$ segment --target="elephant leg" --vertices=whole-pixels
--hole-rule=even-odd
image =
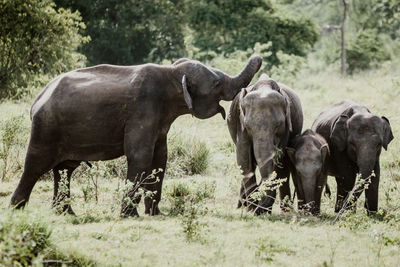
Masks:
[[[145,214],[155,215],[159,215],[160,211],[158,205],[161,198],[162,186],[163,180],[164,178],[167,159],[168,152],[167,147],[167,138],[165,134],[164,136],[160,137],[156,143],[155,147],[153,160],[152,165],[152,170],[156,170],[157,172],[154,178],[145,183],[144,187],[148,190],[154,193],[152,197],[147,197],[144,199],[145,203]]]
[[[335,211],[336,213],[340,211],[341,210],[343,205],[344,199],[346,196],[347,195],[345,190],[344,187],[344,178],[342,177],[335,177],[337,185],[337,195],[335,207]]]
[[[366,196],[365,203],[365,207],[367,211],[368,215],[370,215],[376,213],[378,209],[378,193],[379,189],[380,173],[380,166],[378,161],[377,163],[374,170],[375,177],[371,177],[371,182],[368,187],[365,191],[365,198]]]
[[[344,206],[343,206],[350,196],[349,195],[349,194],[352,190],[354,186],[356,178],[355,174],[354,176],[342,177],[336,177],[337,185],[337,198],[335,208],[335,212],[339,212]],[[351,208],[355,209],[355,205],[350,204],[352,203],[347,203],[345,208],[353,207]]]
[[[29,200],[32,191],[34,186],[40,177],[51,169],[56,165],[56,151],[53,149],[47,149],[39,145],[35,146],[32,143],[32,137],[31,139],[26,157],[24,166],[24,170],[18,185],[13,194],[11,198],[10,206],[17,208],[23,208]]]
[[[303,190],[301,185],[301,181],[298,177],[295,171],[293,171],[292,174],[292,179],[294,184],[295,190],[295,194],[297,194],[298,210],[300,210],[303,208],[304,200],[304,195]]]
[[[256,162],[254,156],[254,154],[251,143],[247,135],[241,135],[238,137],[238,141],[236,145],[236,151],[237,163],[240,167],[243,177],[240,188],[240,194],[237,208],[239,208],[242,206],[247,206],[250,211],[256,208],[255,204],[255,200],[251,199],[251,194],[258,188],[257,184],[255,172],[256,168]]]
[[[284,164],[282,168],[278,167],[274,168],[276,169],[277,177],[279,179],[286,179],[286,181],[279,187],[280,197],[281,203],[280,201],[280,206],[282,211],[286,212],[290,210],[290,198],[291,196],[289,178],[290,180],[290,168],[289,170],[287,160],[286,162],[284,158]]]
[[[70,183],[73,171],[79,166],[80,162],[65,162],[60,164],[53,168],[54,180],[54,188],[53,201],[52,206],[58,211],[63,213],[65,212],[71,215],[75,215],[75,214],[68,200],[70,199]],[[60,170],[67,170],[67,179],[65,183],[66,188],[59,193],[59,187],[61,179]]]
[[[251,194],[257,189],[257,185],[256,176],[254,172],[250,172],[250,173],[245,174],[243,179],[242,180],[240,191],[240,198],[238,202],[238,208],[240,208],[243,204],[243,206],[247,206],[249,210],[251,210],[255,209],[255,205],[253,203],[256,201],[251,198]]]
[[[137,206],[140,202],[141,196],[139,192],[139,188],[143,188],[148,181],[150,177],[153,159],[153,156],[155,144],[155,138],[149,134],[150,130],[148,130],[141,134],[137,133],[131,135],[127,134],[124,143],[125,152],[128,162],[128,172],[127,179],[134,184],[133,186],[125,196],[122,202],[121,212],[121,216],[125,217],[134,216],[139,216],[137,210]]]
[[[313,209],[312,212],[314,215],[318,215],[320,214],[321,200],[323,190],[327,183],[327,174],[321,174],[319,178],[317,183],[317,187],[315,193],[315,204]]]
[[[275,201],[276,197],[276,189],[267,189],[265,193],[265,195],[260,201],[258,206],[255,211],[255,214],[258,215],[262,214],[266,212],[270,214],[271,214],[272,210],[272,207]]]

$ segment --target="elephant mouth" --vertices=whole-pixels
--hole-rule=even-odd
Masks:
[[[217,112],[221,114],[222,117],[225,121],[226,117],[226,113],[224,109],[221,105],[218,105]]]

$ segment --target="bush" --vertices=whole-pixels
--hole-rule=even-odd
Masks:
[[[196,204],[206,199],[213,199],[214,197],[216,187],[215,183],[211,183],[203,182],[199,183],[193,182],[190,187],[189,184],[185,182],[173,182],[167,186],[165,195],[167,199],[170,204],[169,210],[169,214],[174,216],[179,215],[183,215],[185,212],[186,203]]]
[[[191,188],[188,183],[180,182],[175,182],[166,189],[166,196],[170,203],[170,207],[169,214],[175,216],[179,216],[184,233],[187,241],[202,241],[201,234],[202,228],[208,225],[200,221],[201,217],[207,214],[208,210],[202,203],[205,199],[209,199],[214,198],[215,188],[215,183],[209,183],[205,182],[199,183],[192,183]]]
[[[18,265],[27,266],[31,265],[38,256],[42,255],[44,251],[50,244],[49,238],[51,233],[46,224],[36,220],[32,220],[32,218],[26,218],[26,216],[18,215],[15,214],[6,218],[1,218],[0,225],[0,263],[6,266]]]
[[[23,129],[23,115],[18,116],[12,117],[3,122],[1,126],[0,139],[0,166],[2,166],[0,180],[4,181],[6,178],[13,170],[22,168],[22,165],[19,161],[19,149],[13,149],[15,146],[22,143],[19,139],[19,134]]]
[[[78,32],[85,27],[78,13],[73,13],[64,9],[55,10],[53,1],[47,0],[43,1],[37,0],[1,0],[0,5],[0,48],[0,82],[1,86],[0,91],[0,98],[18,98],[25,94],[24,88],[27,87],[35,75],[42,73],[58,74],[70,69],[83,66],[85,60],[84,56],[76,52],[79,45],[88,41],[89,39],[81,36]]]
[[[375,29],[368,29],[361,32],[357,35],[356,39],[351,42],[346,50],[347,56],[348,71],[351,75],[356,69],[362,70],[367,69],[371,67],[373,63],[380,62],[389,59],[389,56],[387,52],[384,48],[384,44],[380,37]]]
[[[209,150],[204,142],[199,141],[195,140],[186,140],[178,136],[170,135],[169,142],[170,143],[168,155],[168,164],[167,171],[168,175],[175,176],[191,175],[196,174],[200,174],[204,172],[207,168],[209,163]]]
[[[51,241],[50,237],[52,232],[48,225],[40,218],[23,212],[14,212],[0,216],[0,266],[41,266],[45,265],[58,266],[65,264],[69,266],[91,266],[95,264],[92,260],[80,256],[75,254],[74,255],[66,254],[58,250]]]

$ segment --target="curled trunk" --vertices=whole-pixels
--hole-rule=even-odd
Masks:
[[[247,87],[248,85],[251,81],[254,76],[260,68],[262,63],[262,59],[260,56],[254,55],[249,59],[249,60],[247,64],[243,70],[237,76],[233,77],[231,77],[227,76],[225,91],[224,95],[223,100],[229,101],[233,100],[233,99],[241,89]]]

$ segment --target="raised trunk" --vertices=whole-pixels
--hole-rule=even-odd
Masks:
[[[226,85],[223,100],[230,101],[238,94],[241,89],[247,87],[250,82],[254,76],[260,68],[262,63],[262,58],[254,54],[249,60],[247,64],[243,70],[237,76],[233,77],[227,76],[225,81]]]

